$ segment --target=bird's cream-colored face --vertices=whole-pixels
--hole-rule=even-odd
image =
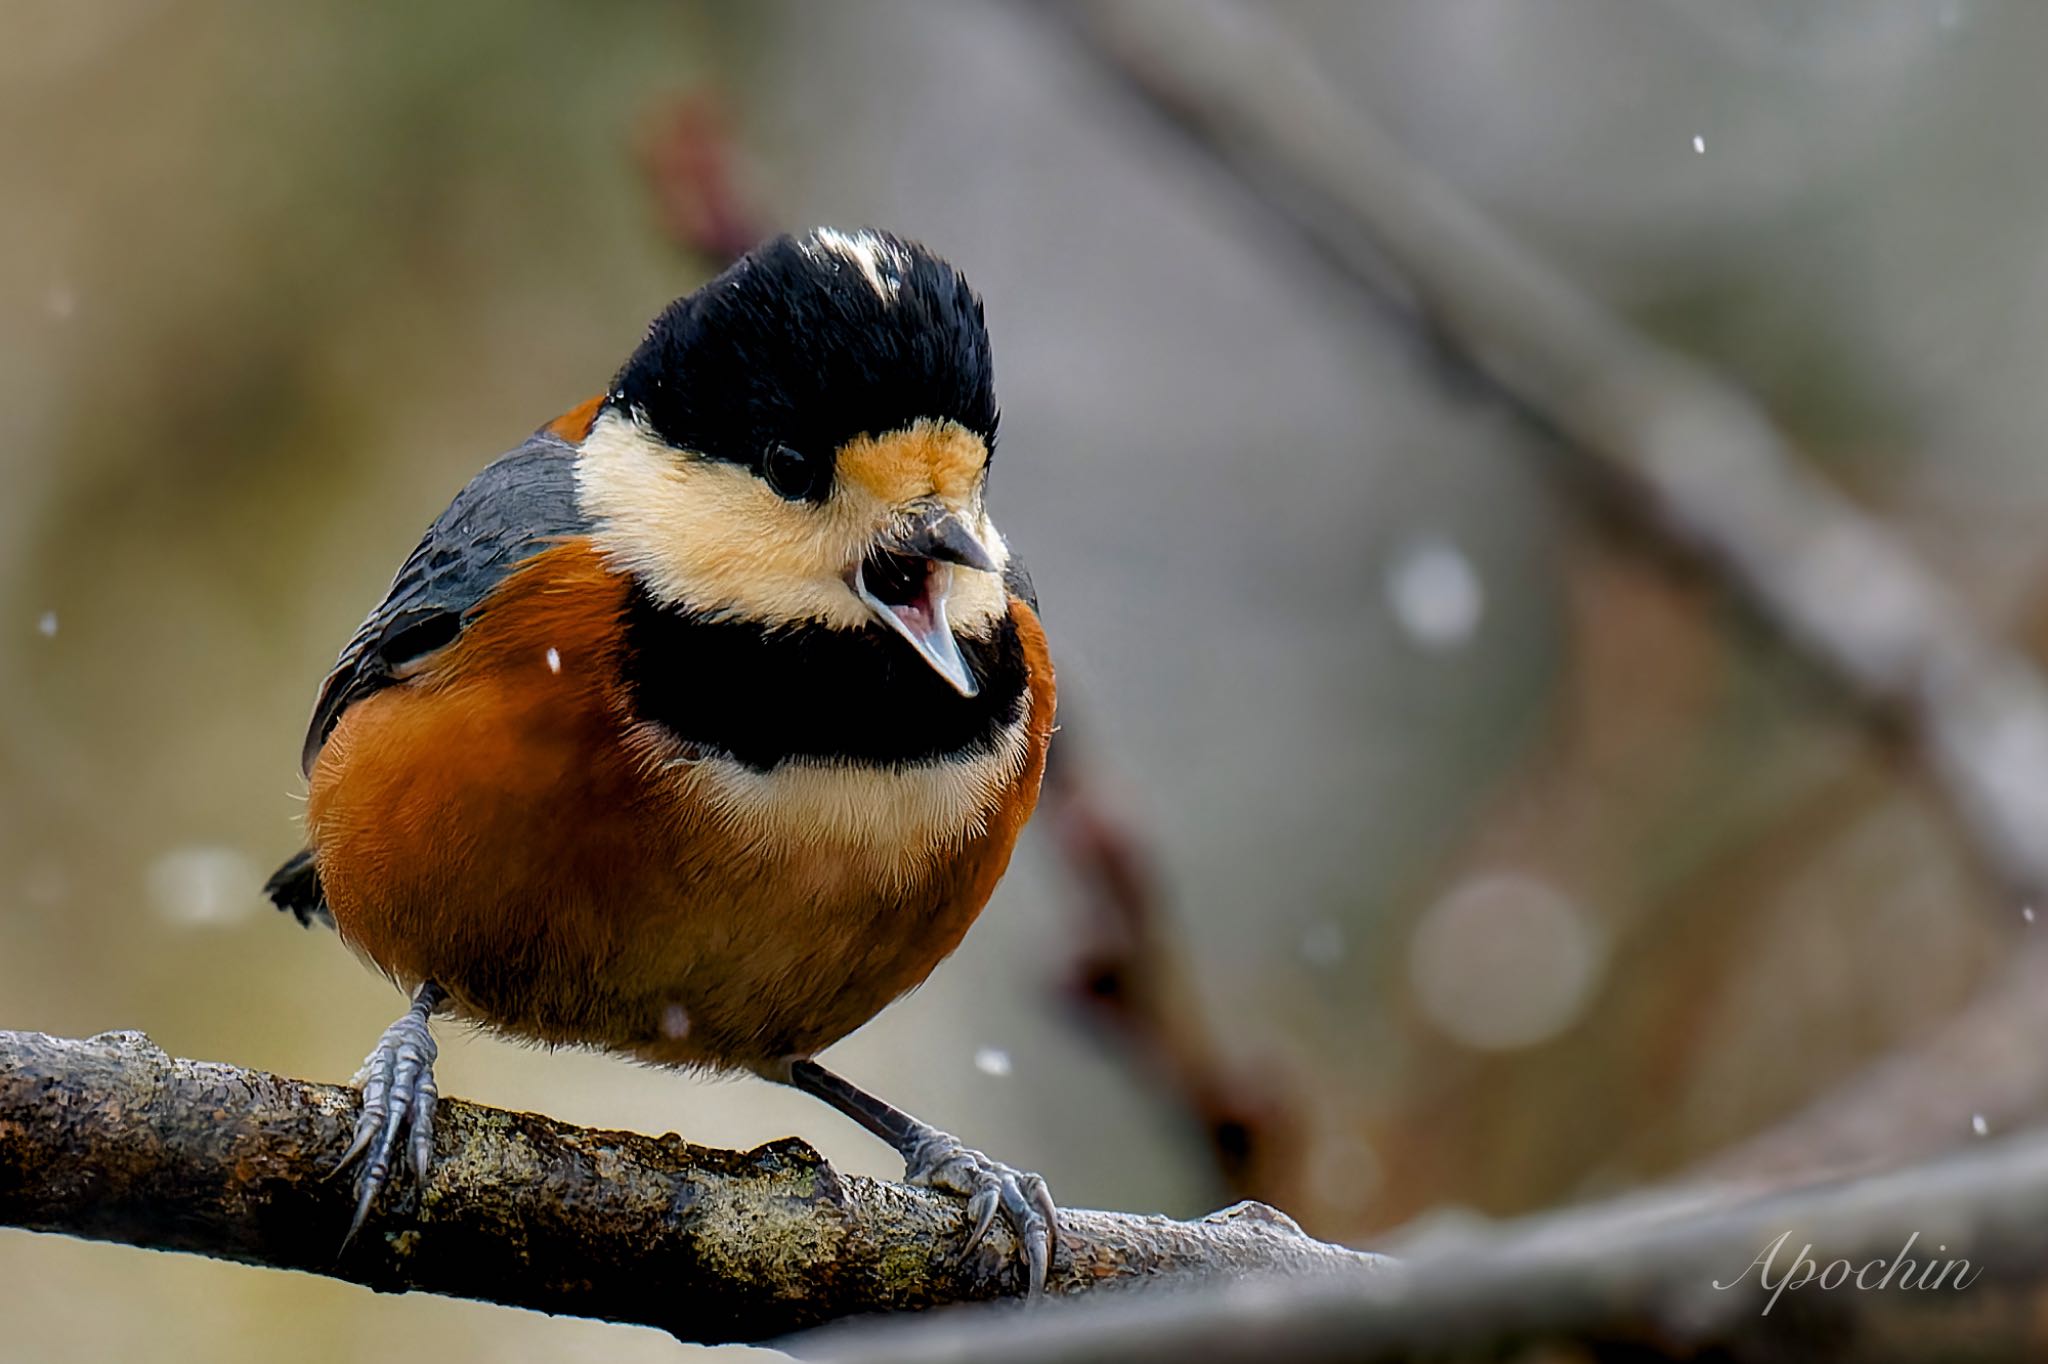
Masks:
[[[634,574],[663,603],[775,627],[808,623],[855,630],[880,620],[911,640],[913,631],[943,625],[960,638],[985,638],[1008,608],[1002,573],[1008,550],[982,505],[989,451],[979,437],[952,421],[920,420],[904,430],[853,439],[837,452],[831,490],[820,500],[788,500],[747,467],[674,449],[629,417],[615,410],[602,413],[581,446],[577,477],[581,507],[595,522],[594,542],[618,569]],[[885,605],[860,571],[905,534],[936,516],[948,518],[972,538],[992,572],[955,562],[934,562],[928,593],[937,618],[884,619]],[[926,639],[918,650],[944,674],[946,651],[958,662],[949,640]],[[971,693],[972,683],[947,674],[957,687]]]

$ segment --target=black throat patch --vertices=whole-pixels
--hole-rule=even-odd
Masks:
[[[1005,614],[988,640],[960,640],[963,655],[981,687],[976,697],[962,697],[903,641],[878,625],[856,631],[812,625],[779,628],[663,607],[636,585],[626,610],[622,675],[638,717],[659,723],[685,742],[764,772],[789,759],[839,760],[866,765],[889,766],[978,757],[993,751],[1003,731],[1018,721],[1026,704],[1027,666],[1014,620]]]

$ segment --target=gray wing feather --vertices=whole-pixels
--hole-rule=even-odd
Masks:
[[[1004,569],[1004,584],[1010,594],[1024,601],[1036,613],[1038,609],[1038,599],[1030,572],[1020,557],[1013,550]]]
[[[518,564],[563,539],[587,533],[590,525],[577,506],[574,473],[575,448],[544,430],[482,470],[449,504],[401,567],[385,597],[349,641],[322,686],[303,747],[302,766],[307,773],[347,706],[401,679],[403,669],[455,640],[480,603]]]

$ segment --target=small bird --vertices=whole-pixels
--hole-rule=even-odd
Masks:
[[[444,1012],[521,1040],[597,1047],[662,1066],[752,1072],[819,1097],[896,1148],[911,1180],[966,1199],[972,1249],[1001,1213],[1023,1250],[1027,1292],[1043,1292],[1059,1222],[1044,1180],[1001,1164],[850,1084],[812,1059],[924,979],[958,944],[989,898],[1035,805],[1054,719],[1055,678],[1028,574],[987,515],[985,496],[998,419],[982,302],[959,272],[920,245],[883,232],[819,230],[770,240],[658,316],[610,386],[480,471],[435,521],[323,682],[304,746],[307,846],[269,881],[271,899],[305,923],[330,922],[346,945],[410,992],[411,1004],[363,1063],[361,1117],[339,1169],[360,1161],[352,1237],[402,1159],[427,1179],[436,1096],[431,1018]]]

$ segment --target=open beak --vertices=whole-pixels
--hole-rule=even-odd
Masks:
[[[939,507],[924,508],[904,530],[882,542],[849,571],[848,585],[880,622],[901,636],[964,698],[977,695],[978,686],[951,632],[946,604],[956,568],[995,573],[1000,566],[956,514]]]

